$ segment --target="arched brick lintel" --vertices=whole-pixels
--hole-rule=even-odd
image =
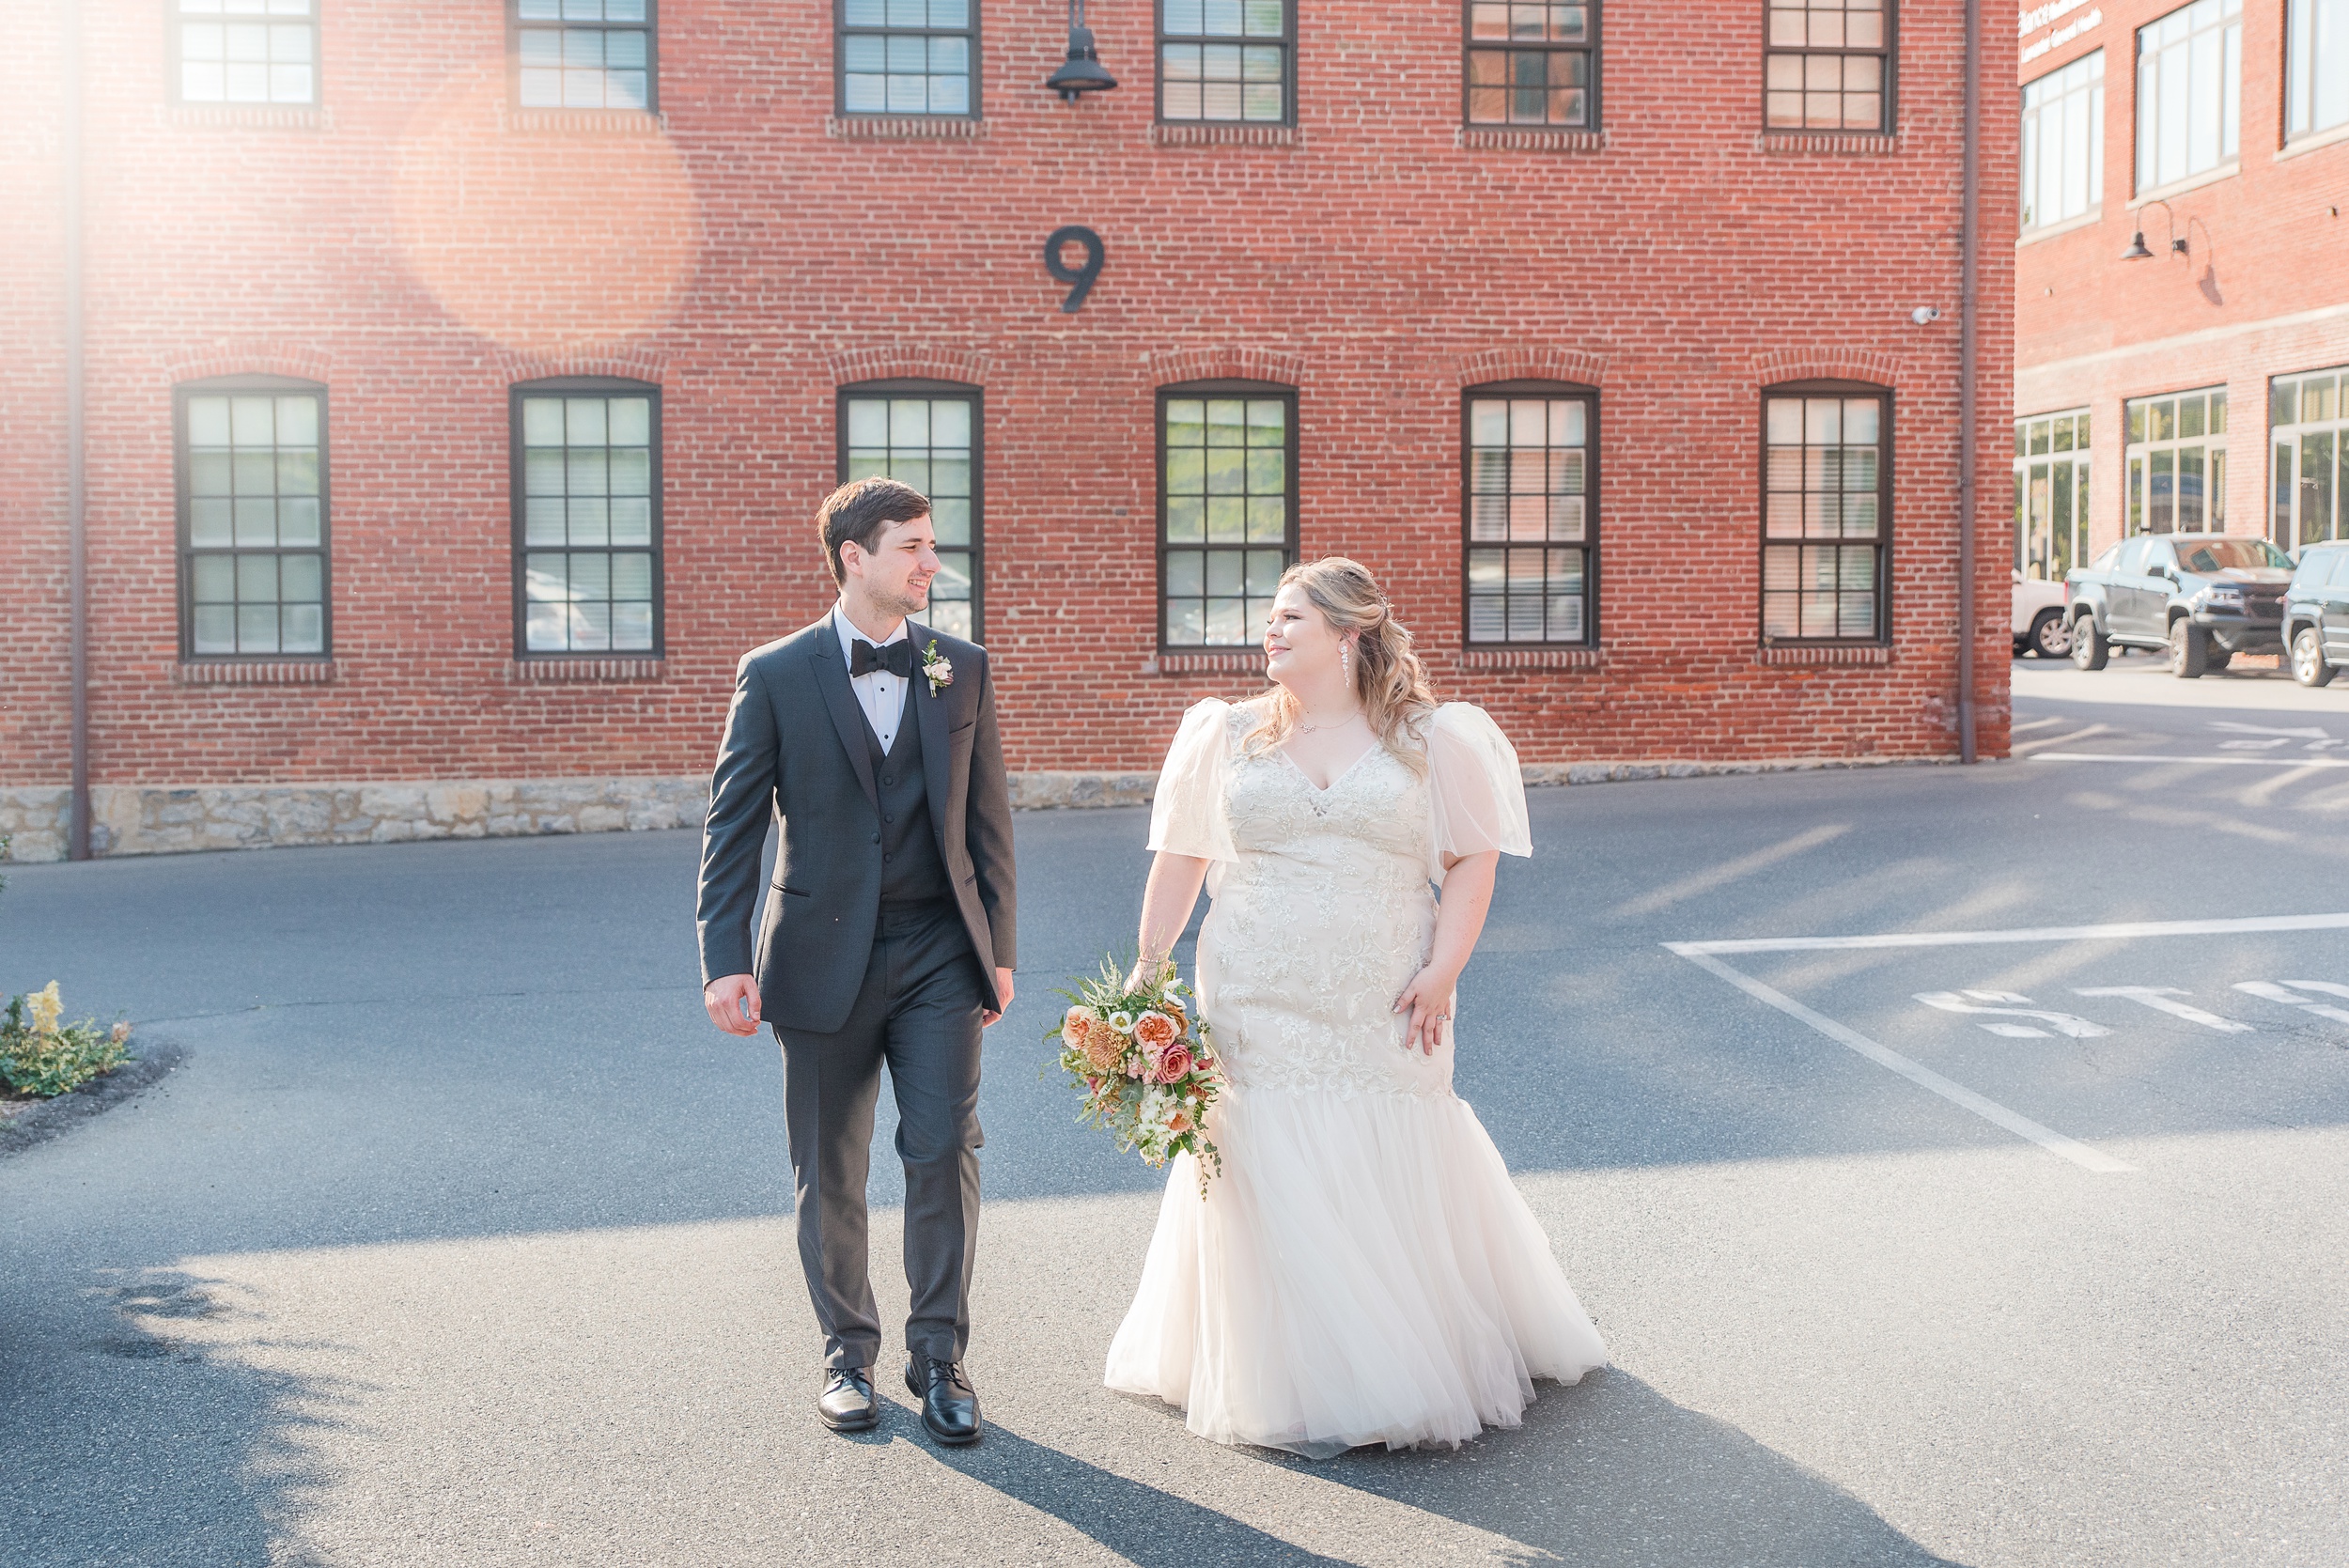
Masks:
[[[1859,381],[1889,388],[1896,385],[1901,363],[1890,354],[1846,351],[1778,354],[1758,359],[1751,369],[1757,389],[1793,381],[1833,380]]]
[[[1214,380],[1249,380],[1299,387],[1304,379],[1305,362],[1301,356],[1268,349],[1247,347],[1222,347],[1161,350],[1147,355],[1145,365],[1154,386]]]
[[[331,385],[334,363],[328,354],[306,346],[262,342],[226,342],[213,344],[169,361],[164,367],[166,382],[173,385],[227,376],[275,375]]]
[[[1509,380],[1550,380],[1595,387],[1604,386],[1608,364],[1604,355],[1556,348],[1518,347],[1492,349],[1461,358],[1455,363],[1453,372],[1455,384],[1460,388]]]
[[[506,385],[562,377],[614,377],[661,385],[665,376],[665,359],[655,353],[639,351],[611,350],[536,355],[501,351],[494,360],[502,382]]]
[[[942,380],[975,386],[985,386],[985,358],[972,351],[905,345],[882,345],[853,349],[831,354],[828,361],[835,386],[879,380],[911,379]]]

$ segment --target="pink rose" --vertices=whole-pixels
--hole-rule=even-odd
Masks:
[[[1155,1064],[1155,1079],[1161,1084],[1172,1084],[1179,1081],[1191,1072],[1193,1064],[1191,1053],[1184,1045],[1175,1042],[1160,1053]]]

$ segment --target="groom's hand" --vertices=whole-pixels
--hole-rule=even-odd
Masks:
[[[1014,998],[1013,970],[998,967],[995,971],[996,993],[1001,1008],[982,1008],[982,1027],[990,1027],[1002,1017]]]
[[[755,1034],[760,1019],[760,1002],[755,980],[751,974],[734,974],[714,979],[703,987],[706,1009],[716,1026],[729,1034],[746,1037]]]

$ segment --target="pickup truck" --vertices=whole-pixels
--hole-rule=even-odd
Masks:
[[[2089,565],[2065,574],[2072,660],[2082,671],[2102,669],[2113,645],[2166,650],[2171,674],[2188,679],[2225,666],[2237,652],[2281,652],[2284,591],[2293,575],[2293,561],[2262,538],[2203,533],[2139,536],[2117,543]]]

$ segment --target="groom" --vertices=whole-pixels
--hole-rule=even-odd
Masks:
[[[866,1431],[879,1420],[871,1374],[882,1339],[867,1269],[866,1177],[879,1074],[886,1063],[899,1115],[896,1147],[905,1168],[904,1261],[910,1292],[906,1381],[937,1441],[967,1444],[980,1436],[979,1404],[962,1367],[977,1222],[981,1030],[1000,1017],[1013,998],[1015,882],[1007,786],[985,650],[913,622],[941,567],[926,497],[893,479],[864,479],[833,491],[817,520],[840,601],[821,621],[742,658],[711,790],[699,886],[698,923],[706,1007],[719,1029],[746,1037],[768,1020],[782,1042],[799,1250],[826,1348],[818,1417],[834,1431]],[[775,875],[754,950],[751,927],[769,819],[781,830]]]

